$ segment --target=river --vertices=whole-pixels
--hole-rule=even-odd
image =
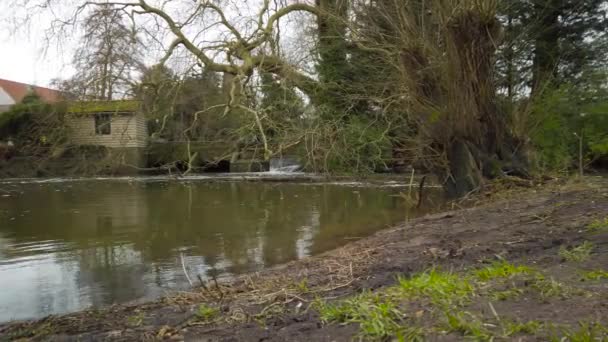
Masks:
[[[124,178],[120,179],[0,181],[0,322],[36,318],[125,302],[150,300],[189,286],[183,266],[196,284],[199,275],[203,279],[230,277],[317,254],[337,247],[404,220],[406,216],[405,202],[400,193],[406,192],[404,185],[394,183],[370,184],[352,182],[334,183],[237,181],[206,178],[177,179],[159,178]],[[439,192],[430,192],[422,208],[408,215],[413,217],[435,210],[442,201]]]

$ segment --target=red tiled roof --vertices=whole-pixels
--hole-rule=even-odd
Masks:
[[[47,88],[30,85],[12,81],[0,79],[0,86],[8,95],[12,97],[15,103],[19,103],[32,89],[43,101],[49,103],[57,102],[60,98],[62,92],[55,90]]]

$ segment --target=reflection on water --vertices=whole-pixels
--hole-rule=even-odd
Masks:
[[[397,194],[404,189],[393,187],[356,187],[333,184],[306,184],[238,182],[109,181],[36,183],[3,185],[0,203],[0,321],[34,318],[129,301],[155,298],[175,289],[186,288],[187,282],[181,267],[180,254],[185,255],[185,263],[191,276],[200,275],[204,278],[227,276],[258,270],[269,266],[320,253],[346,243],[352,238],[362,237],[404,219],[404,202]]]

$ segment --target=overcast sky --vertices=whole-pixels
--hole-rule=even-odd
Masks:
[[[47,86],[53,78],[65,78],[70,76],[72,72],[69,63],[71,52],[64,46],[60,47],[56,45],[49,48],[44,39],[45,31],[51,20],[51,16],[38,17],[31,21],[27,27],[19,27],[18,31],[10,21],[12,8],[0,7],[3,12],[0,16],[0,37],[0,78],[36,85]]]
[[[63,73],[69,72],[68,68],[64,67],[65,63],[61,55],[55,51],[49,51],[44,54],[44,45],[41,40],[28,37],[20,37],[20,39],[4,34],[0,40],[0,78],[31,84],[44,86],[48,86],[50,81],[54,78],[61,77]]]
[[[75,35],[75,37],[66,37],[65,31],[62,35],[53,34],[54,40],[50,45],[45,42],[45,31],[50,27],[53,20],[62,9],[67,9],[67,13],[72,13],[74,5],[65,5],[72,2],[55,2],[67,6],[54,8],[53,14],[47,11],[41,11],[32,18],[26,21],[26,26],[14,23],[20,18],[30,15],[31,11],[22,6],[14,5],[19,0],[0,0],[0,78],[36,85],[49,86],[51,81],[57,78],[66,79],[72,76],[74,72],[70,64],[80,34],[75,31],[68,35]],[[290,58],[294,62],[301,63],[300,57],[307,55],[307,46],[300,35],[302,22],[292,22],[284,20],[281,24],[282,38],[286,48],[284,52],[288,54],[293,53],[298,57]],[[256,16],[259,9],[258,0],[233,0],[240,6],[229,8],[225,11],[230,20],[243,21],[251,14]],[[199,37],[204,36],[213,46],[222,33],[215,25],[204,25],[196,22],[193,26],[192,37]],[[188,53],[176,53],[169,66],[177,69],[181,65],[192,65],[192,55]],[[164,50],[154,49],[152,45],[147,45],[144,62],[150,65],[156,63],[159,57],[164,54]],[[167,42],[173,39],[172,35],[156,33],[156,39]],[[209,26],[204,35],[198,33],[203,26]],[[206,45],[203,40],[197,39],[196,45]],[[185,61],[181,61],[182,56],[186,56]],[[298,30],[291,28],[295,24]],[[217,61],[223,61],[221,57]],[[189,6],[193,5],[188,1]]]

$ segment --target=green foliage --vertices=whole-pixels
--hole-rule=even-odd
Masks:
[[[531,135],[532,141],[535,146],[538,153],[537,160],[537,166],[542,170],[555,170],[562,171],[570,168],[575,160],[577,148],[576,137],[574,134],[581,130],[573,124],[576,122],[575,116],[579,114],[578,109],[568,96],[570,89],[564,88],[546,94],[536,102],[532,114],[535,124],[539,126],[532,130]]]
[[[474,275],[478,280],[486,282],[499,278],[509,278],[521,274],[530,274],[534,272],[533,269],[526,266],[522,266],[514,265],[503,260],[494,262],[490,265],[480,269],[473,272]]]
[[[434,269],[406,278],[398,278],[398,284],[373,292],[366,292],[351,298],[330,303],[317,299],[313,304],[324,323],[359,324],[363,340],[384,340],[415,341],[429,338],[424,334],[429,331],[453,332],[478,341],[490,341],[498,339],[508,339],[518,335],[536,335],[547,330],[550,324],[539,321],[521,321],[499,316],[490,304],[494,317],[489,317],[462,310],[473,296],[482,296],[480,303],[484,303],[488,294],[491,301],[512,299],[528,291],[537,291],[543,300],[556,299],[564,299],[589,294],[585,291],[544,277],[540,272],[528,267],[510,264],[504,261],[498,261],[484,268],[475,270],[464,275],[444,272]],[[507,280],[518,275],[524,275],[527,283],[522,289],[516,288],[500,291],[484,291],[492,280]],[[430,314],[434,318],[443,318],[439,326],[420,328],[417,321],[412,317],[423,317],[417,313],[413,315],[406,309],[410,307],[418,308],[421,303]],[[597,327],[587,326],[579,331],[564,330],[564,335],[571,336],[572,340],[581,341],[577,336],[587,336],[590,332],[595,333],[599,331]]]
[[[154,138],[162,138],[172,141],[197,140],[210,141],[219,140],[229,132],[233,134],[242,125],[236,113],[224,113],[226,98],[224,90],[221,86],[222,81],[220,74],[204,69],[179,77],[170,69],[162,65],[156,65],[146,69],[135,91],[138,99],[142,104],[142,109],[147,117],[149,130]]]
[[[606,134],[608,127],[608,101],[594,105],[589,105],[586,109],[583,127],[583,132],[588,150],[589,158],[595,158],[604,156],[608,156],[608,134]]]
[[[569,249],[563,246],[560,248],[559,255],[567,261],[576,262],[581,262],[585,261],[589,259],[594,247],[592,243],[585,241],[584,243],[578,246]]]
[[[493,338],[493,334],[489,331],[477,317],[467,312],[460,312],[446,311],[444,312],[446,319],[448,328],[452,331],[461,333],[465,336],[473,338],[478,341],[491,341]]]
[[[296,92],[294,87],[289,87],[277,77],[273,74],[265,73],[261,75],[263,99],[262,97],[261,107],[269,116],[272,122],[281,121],[291,121],[296,120],[304,113],[304,103],[301,97]]]
[[[385,128],[364,118],[353,118],[346,122],[334,122],[330,126],[322,120],[317,122],[318,126],[314,127],[315,135],[307,137],[307,146],[311,145],[312,149],[308,150],[309,158],[315,171],[339,173],[370,173],[385,169],[390,158],[391,146],[391,140]]]
[[[595,271],[582,272],[582,280],[592,281],[596,281],[604,279],[608,279],[608,272],[603,270],[593,270]]]
[[[506,321],[501,323],[504,333],[507,337],[519,334],[524,334],[533,335],[538,333],[543,327],[543,323],[538,321],[532,321],[524,322]]]
[[[145,317],[144,313],[143,312],[139,312],[129,317],[128,316],[127,321],[130,326],[135,327],[141,326]]]
[[[219,315],[219,310],[215,308],[208,306],[204,304],[200,304],[198,308],[196,314],[196,316],[200,319],[204,321],[210,321],[212,320]]]
[[[531,287],[535,289],[540,293],[541,297],[545,300],[552,298],[556,298],[567,299],[572,297],[572,296],[584,294],[584,291],[574,288],[559,282],[553,279],[554,278],[547,279],[543,276],[538,275],[536,279],[532,282]]]
[[[491,291],[490,294],[490,298],[494,301],[503,301],[516,298],[522,295],[525,292],[521,289],[517,288],[510,288],[510,289],[499,291]]]
[[[566,84],[554,89],[547,89],[541,97],[537,98],[532,110],[533,127],[530,133],[532,142],[538,152],[536,163],[541,170],[554,170],[563,171],[572,167],[579,161],[579,144],[582,137],[583,149],[583,156],[585,163],[608,155],[608,99],[608,90],[605,85],[606,73],[588,73],[583,76],[589,79],[587,83],[578,85]]]
[[[301,293],[306,293],[310,292],[310,288],[308,287],[308,283],[307,279],[304,279],[302,280],[296,284],[296,289]]]
[[[378,294],[368,292],[338,303],[339,304],[329,304],[319,300],[315,302],[315,306],[324,322],[329,323],[359,323],[362,335],[368,339],[384,339],[388,337],[403,336],[408,336],[407,341],[421,341],[423,335],[421,329],[411,328],[407,328],[403,323],[404,314],[399,309],[391,298]]]
[[[10,110],[0,114],[0,140],[13,139],[19,152],[25,155],[31,153],[35,153],[31,150],[38,147],[47,147],[65,143],[67,135],[67,130],[63,122],[63,116],[66,107],[62,104],[46,104],[33,96],[29,96],[26,103],[20,103],[12,106]]]
[[[430,271],[416,275],[408,279],[404,278],[399,278],[399,289],[403,295],[410,298],[422,296],[430,299],[434,304],[443,305],[460,304],[467,300],[473,293],[474,287],[467,279],[451,273],[442,272],[435,269],[430,270]]]
[[[572,342],[595,342],[604,341],[608,340],[608,328],[603,325],[599,323],[595,323],[581,322],[578,329],[575,330],[570,328],[562,328],[560,336],[555,336],[550,340],[557,342],[567,341]]]
[[[605,232],[603,231],[608,231],[608,217],[607,217],[603,219],[597,219],[595,220],[587,226],[587,231],[594,233]]]

